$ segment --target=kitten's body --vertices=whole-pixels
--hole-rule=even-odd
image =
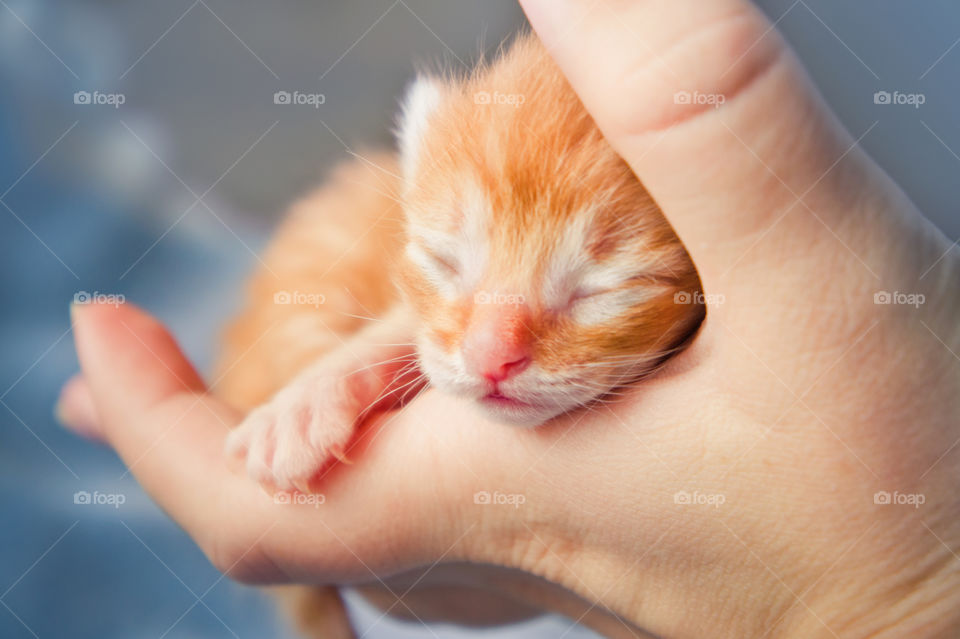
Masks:
[[[699,281],[685,250],[642,185],[604,139],[538,41],[521,37],[499,61],[461,81],[421,78],[408,95],[400,126],[400,161],[381,155],[343,167],[326,187],[296,206],[264,257],[264,267],[251,283],[250,305],[229,329],[219,389],[236,406],[254,411],[230,439],[231,451],[245,458],[248,472],[257,480],[277,488],[310,490],[332,458],[346,456],[360,414],[372,405],[390,406],[421,384],[421,370],[433,385],[473,401],[494,418],[530,426],[591,401],[653,369],[701,323],[704,307],[688,301],[698,299]],[[335,599],[304,589],[299,599],[305,608]]]

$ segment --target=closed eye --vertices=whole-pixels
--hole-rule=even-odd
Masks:
[[[570,295],[569,303],[572,304],[602,295],[611,292],[611,289],[584,288],[578,288]]]
[[[453,258],[438,252],[429,249],[419,243],[412,242],[407,245],[406,253],[409,259],[421,269],[427,277],[435,281],[438,285],[449,281],[459,276],[460,270],[459,263]]]
[[[638,289],[655,289],[674,284],[673,279],[668,277],[660,277],[655,274],[641,274],[626,279],[620,285],[613,287],[607,287],[597,284],[592,285],[582,284],[575,289],[569,297],[568,304],[572,305],[582,301],[591,300],[615,293],[627,294]]]
[[[459,275],[460,271],[460,267],[456,260],[450,257],[438,254],[431,251],[426,251],[426,253],[431,262],[436,266],[439,271],[451,277]]]
[[[577,289],[568,304],[567,311],[576,322],[585,325],[597,325],[612,321],[628,312],[637,305],[645,302],[663,290],[661,287],[636,285],[616,288],[585,288]]]

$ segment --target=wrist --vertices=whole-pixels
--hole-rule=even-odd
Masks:
[[[919,578],[914,569],[886,576],[866,575],[861,581],[813,602],[807,598],[810,609],[799,603],[794,607],[793,619],[784,624],[781,633],[771,633],[771,637],[841,637],[880,639],[898,639],[904,637],[927,639],[954,637],[960,636],[960,561],[951,556],[948,560],[942,557],[916,561],[931,573]]]
[[[656,521],[636,522],[634,543],[618,534],[612,525],[564,525],[528,516],[518,529],[507,525],[495,535],[485,535],[483,561],[522,570],[564,587],[587,603],[583,610],[600,611],[617,620],[603,629],[605,636],[617,636],[617,628],[639,628],[656,636],[737,638],[751,635],[773,638],[816,637],[960,637],[960,559],[923,526],[919,518],[911,522],[912,534],[905,535],[896,521],[879,521],[875,526],[859,517],[811,544],[806,533],[794,531],[772,540],[766,531],[755,537],[739,529],[735,532],[719,523],[709,530],[693,530],[687,521],[662,517]],[[570,601],[560,612],[576,619],[578,607]],[[659,537],[649,538],[644,531],[659,530]],[[940,530],[941,539],[954,538]]]

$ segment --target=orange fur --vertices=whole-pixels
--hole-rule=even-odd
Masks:
[[[506,327],[503,334],[532,335],[532,358],[543,375],[559,376],[572,369],[583,371],[584,383],[607,389],[652,369],[696,329],[705,314],[702,304],[676,304],[675,293],[699,294],[700,286],[696,270],[672,229],[638,179],[610,147],[540,43],[531,36],[521,36],[499,60],[465,78],[439,82],[440,99],[416,141],[416,156],[403,163],[383,154],[340,167],[329,184],[296,205],[263,256],[263,266],[250,283],[247,306],[227,330],[216,390],[233,405],[246,410],[258,405],[290,381],[296,373],[367,323],[355,316],[382,318],[390,308],[405,303],[417,314],[422,339],[437,345],[441,357],[454,357],[481,309],[472,294],[443,297],[421,268],[403,254],[405,219],[409,242],[416,242],[416,228],[447,234],[460,232],[482,208],[488,256],[482,274],[471,290],[506,291],[524,296],[523,327]],[[613,291],[647,290],[648,295],[613,318],[588,324],[574,320],[565,307],[547,303],[544,291],[558,243],[584,215],[589,221],[577,243],[591,269],[622,263],[639,265],[614,283]],[[331,593],[302,591],[296,595],[305,632],[320,638],[329,630]],[[316,306],[274,303],[277,291],[323,294],[326,302]],[[523,96],[520,106],[478,102],[478,95]],[[324,602],[328,614],[321,618],[303,614],[302,605],[313,597]],[[440,270],[459,268],[437,255]],[[571,298],[570,305],[596,303]]]
[[[351,334],[368,322],[362,318],[383,315],[396,300],[396,290],[385,272],[397,258],[402,239],[401,213],[396,160],[391,154],[368,154],[368,161],[343,164],[333,174],[328,184],[294,204],[261,258],[261,265],[248,285],[246,306],[227,328],[217,368],[217,392],[238,409],[248,410],[262,403],[317,357],[335,347],[343,336]],[[322,304],[276,304],[274,295],[295,292],[325,296]]]
[[[673,296],[678,292],[699,293],[699,278],[681,242],[635,175],[604,139],[568,83],[535,37],[520,37],[505,56],[490,67],[481,67],[463,82],[444,85],[442,101],[421,144],[423,160],[419,175],[407,185],[404,201],[407,216],[427,226],[448,230],[463,223],[457,198],[464,183],[479,182],[493,217],[490,268],[479,288],[500,291],[507,284],[536,302],[538,296],[527,289],[542,278],[549,250],[576,212],[592,207],[597,209],[594,235],[584,238],[584,250],[601,262],[626,232],[635,236],[625,246],[638,254],[655,255],[661,267],[637,275],[666,284],[662,293],[606,326],[584,329],[545,309],[535,307],[531,327],[538,340],[534,358],[550,371],[597,359],[598,354],[617,356],[669,349],[698,326],[703,316],[702,304],[677,305]],[[471,297],[448,302],[439,299],[414,265],[406,264],[399,278],[425,325],[448,351],[458,347],[475,308]],[[477,95],[523,96],[521,106],[477,104]]]

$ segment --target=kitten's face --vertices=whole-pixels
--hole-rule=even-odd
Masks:
[[[434,387],[472,400],[499,420],[532,426],[602,396],[653,367],[703,317],[700,305],[681,303],[699,289],[696,274],[681,244],[630,170],[608,147],[565,84],[552,77],[519,107],[475,102],[478,80],[457,88],[422,79],[411,91],[401,129],[401,146],[406,182],[403,200],[408,221],[408,241],[401,283],[408,300],[422,320],[418,343],[421,366]]]

